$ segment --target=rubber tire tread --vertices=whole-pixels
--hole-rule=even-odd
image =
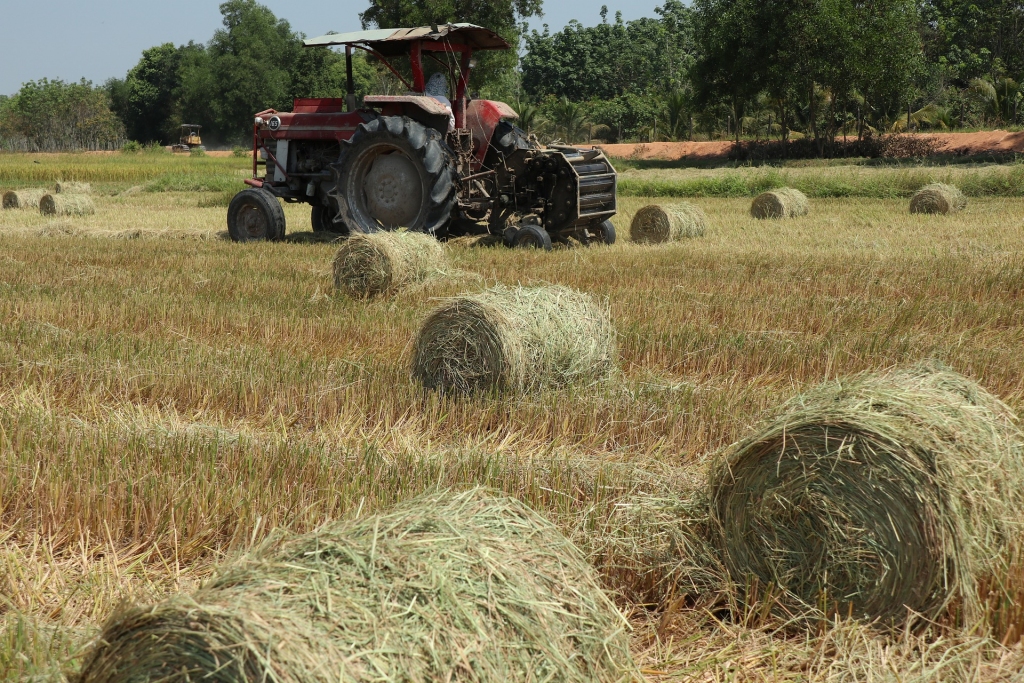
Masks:
[[[227,215],[227,223],[229,235],[234,242],[264,241],[257,238],[252,238],[238,229],[237,222],[237,213],[243,204],[250,200],[262,209],[268,218],[268,232],[265,241],[278,241],[284,238],[286,231],[286,220],[283,208],[275,195],[261,188],[248,188],[237,193],[232,199],[229,205]]]
[[[361,123],[351,138],[342,142],[342,150],[338,161],[330,166],[335,185],[328,195],[337,205],[339,218],[354,232],[376,232],[381,229],[376,225],[362,225],[351,209],[340,188],[344,186],[348,164],[354,159],[353,153],[358,151],[360,142],[368,138],[377,138],[409,148],[414,154],[413,161],[419,163],[428,176],[425,192],[429,205],[422,225],[411,225],[408,229],[428,233],[440,237],[445,235],[457,200],[453,156],[439,132],[405,116],[380,116],[370,121]]]
[[[615,243],[616,239],[616,233],[614,225],[610,219],[601,222],[594,231],[599,233],[601,237],[600,242],[606,245],[611,245]]]

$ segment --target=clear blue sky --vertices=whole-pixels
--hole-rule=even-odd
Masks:
[[[98,84],[111,77],[122,77],[138,60],[143,49],[163,43],[206,42],[220,25],[219,0],[163,0],[159,2],[123,0],[51,0],[47,1],[0,0],[3,19],[0,41],[0,94],[13,94],[23,82],[47,77],[75,80],[84,77]],[[306,0],[302,3],[262,0],[279,17],[287,19],[295,30],[317,37],[331,30],[340,32],[359,29],[358,13],[368,6],[366,0]],[[626,20],[654,15],[653,8],[661,4],[660,0],[625,1],[621,0],[544,0],[544,17],[530,23],[538,30],[545,22],[555,31],[574,18],[586,25],[598,24],[601,4],[608,4],[610,21],[618,9]]]

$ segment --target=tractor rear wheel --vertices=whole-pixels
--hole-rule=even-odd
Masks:
[[[351,139],[343,143],[339,161],[331,165],[335,184],[328,195],[342,222],[354,231],[367,233],[401,228],[443,236],[446,232],[456,199],[455,172],[452,156],[438,132],[406,117],[380,117],[361,124]]]
[[[263,189],[249,188],[236,194],[230,203],[227,215],[228,232],[232,240],[238,242],[263,241],[275,241],[283,238],[286,230],[285,214],[279,201],[274,195]]]

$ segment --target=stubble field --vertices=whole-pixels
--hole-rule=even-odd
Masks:
[[[551,516],[585,549],[601,533],[616,491],[669,491],[694,479],[710,455],[750,432],[765,411],[823,379],[925,359],[938,359],[976,380],[1020,411],[1024,404],[1024,257],[1024,199],[977,196],[956,216],[910,216],[905,199],[815,198],[810,217],[784,221],[754,221],[747,213],[750,197],[693,199],[711,218],[707,236],[666,246],[637,246],[627,242],[629,218],[650,199],[622,197],[615,246],[540,252],[448,246],[449,266],[426,284],[387,299],[358,302],[333,293],[330,267],[336,245],[312,240],[306,207],[288,206],[289,242],[238,246],[225,239],[223,196],[244,172],[244,160],[181,160],[170,175],[124,162],[69,157],[35,164],[23,157],[0,158],[0,180],[16,187],[72,175],[95,183],[97,215],[60,220],[14,210],[0,217],[0,678],[56,680],[75,669],[78,654],[116,604],[195,587],[220,559],[245,549],[275,528],[307,530],[336,517],[366,513],[427,490],[483,483],[510,492]],[[839,621],[799,635],[755,611],[724,613],[700,604],[669,608],[620,602],[635,626],[635,654],[650,680],[1003,680],[1022,676],[1024,603],[1020,598],[968,632],[937,627],[925,635],[881,634],[855,622]],[[619,373],[611,382],[520,397],[494,395],[455,400],[424,393],[409,376],[411,343],[419,324],[440,298],[497,284],[562,284],[607,298],[619,336]],[[827,170],[855,186],[868,170]]]

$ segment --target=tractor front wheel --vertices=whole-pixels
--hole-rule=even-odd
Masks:
[[[263,189],[249,188],[236,194],[230,203],[227,215],[228,232],[232,240],[238,242],[265,241],[274,241],[282,239],[285,234],[286,226],[283,208],[275,196]]]
[[[349,233],[347,227],[340,223],[335,223],[333,219],[335,214],[331,208],[320,205],[313,205],[311,211],[311,223],[313,232],[317,234],[327,234],[347,236]]]

